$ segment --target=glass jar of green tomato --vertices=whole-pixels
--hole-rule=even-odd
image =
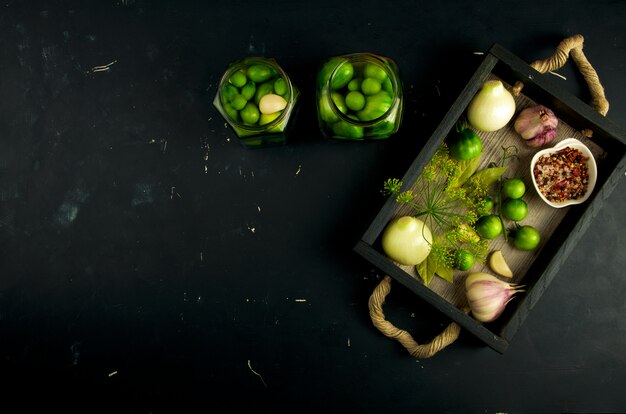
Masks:
[[[316,94],[318,119],[320,128],[325,137],[336,140],[347,141],[360,141],[384,139],[389,137],[399,129],[402,120],[403,104],[402,87],[396,63],[389,58],[370,53],[355,53],[329,58],[322,66],[318,73]]]
[[[213,104],[228,123],[241,143],[247,148],[256,148],[283,144],[287,142],[288,131],[293,123],[289,121],[295,113],[295,108],[299,95],[299,91],[291,82],[287,75],[273,58],[251,57],[232,63],[221,78]]]

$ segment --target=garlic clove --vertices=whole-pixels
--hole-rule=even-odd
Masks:
[[[508,278],[512,278],[513,274],[502,253],[499,249],[490,254],[488,263],[490,268],[493,272],[497,274]]]
[[[532,147],[539,147],[548,144],[553,141],[557,134],[558,119],[552,110],[542,105],[534,105],[521,111],[514,123],[514,130],[525,140],[526,144]]]
[[[262,114],[270,114],[275,113],[281,111],[286,108],[287,102],[284,98],[279,95],[273,94],[266,94],[260,99],[259,104],[259,109]]]

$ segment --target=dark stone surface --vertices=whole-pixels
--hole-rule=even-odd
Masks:
[[[578,33],[585,35],[585,53],[597,70],[611,104],[609,119],[626,126],[626,3],[617,1],[567,2],[359,1],[275,2],[25,1],[4,0],[0,5],[0,364],[3,401],[85,412],[210,412],[218,404],[264,412],[300,411],[407,412],[626,412],[626,360],[624,214],[626,186],[622,180],[503,356],[467,335],[431,360],[416,360],[370,325],[366,301],[381,275],[351,250],[383,202],[378,190],[384,178],[402,175],[480,62],[474,54],[498,42],[526,61],[547,57],[562,38]],[[388,142],[349,145],[321,140],[314,113],[314,80],[318,65],[330,55],[367,50],[394,58],[400,67],[406,95],[406,118],[400,133]],[[303,92],[292,142],[282,147],[248,151],[234,141],[211,103],[222,71],[228,63],[250,54],[275,57]],[[450,321],[397,284],[384,307],[389,319],[425,342]],[[572,64],[565,67],[563,87],[586,100],[589,94]],[[108,71],[91,73],[92,67],[113,63]]]

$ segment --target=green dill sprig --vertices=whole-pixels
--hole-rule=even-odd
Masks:
[[[414,216],[423,220],[435,235],[431,248],[432,261],[437,263],[438,275],[442,269],[450,273],[455,264],[455,250],[462,248],[468,250],[478,259],[484,261],[489,243],[479,238],[472,227],[484,209],[484,199],[488,190],[488,185],[479,180],[468,186],[463,185],[465,180],[472,174],[478,164],[458,161],[450,157],[447,147],[444,142],[438,149],[410,189],[403,190],[403,182],[395,178],[386,180],[383,187],[383,193],[394,196],[397,203],[411,206]],[[433,276],[420,275],[427,284]],[[467,168],[474,168],[469,173]]]

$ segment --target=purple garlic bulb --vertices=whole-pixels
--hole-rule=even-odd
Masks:
[[[514,123],[514,130],[525,140],[526,144],[532,147],[538,147],[546,145],[553,141],[557,134],[558,120],[553,111],[546,107],[541,105],[535,105],[521,111]]]

